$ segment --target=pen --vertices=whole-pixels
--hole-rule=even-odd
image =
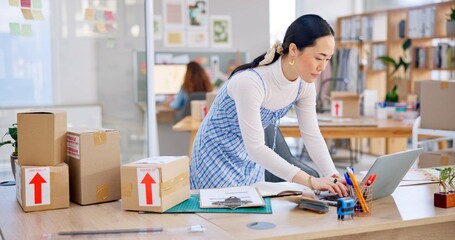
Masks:
[[[376,177],[376,174],[372,174],[374,175],[370,175],[367,180],[366,182],[365,180],[364,186],[368,186],[372,185]]]
[[[362,208],[365,212],[369,212],[368,206],[367,206],[364,198],[360,188],[356,179],[352,172],[352,168],[351,170],[348,166],[347,171],[348,169],[348,174],[352,182],[358,198]]]
[[[348,173],[346,171],[344,174],[345,179],[347,184],[352,186],[352,182],[350,178],[349,177]]]
[[[75,231],[59,232],[58,235],[86,235],[105,234],[113,234],[132,233],[151,232],[163,232],[164,228],[158,227],[160,228],[146,228],[126,229],[122,229],[102,230],[95,230],[79,231]]]

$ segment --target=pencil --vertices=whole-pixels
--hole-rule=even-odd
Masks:
[[[87,235],[106,234],[113,234],[132,233],[151,232],[163,232],[163,228],[137,228],[135,229],[122,229],[102,230],[95,230],[79,231],[75,231],[59,232],[58,235]]]
[[[364,198],[361,192],[360,188],[356,179],[352,172],[351,171],[353,170],[348,169],[348,174],[351,179],[352,183],[353,181],[354,188],[356,192],[358,198],[362,208],[365,212],[369,212],[369,210]]]

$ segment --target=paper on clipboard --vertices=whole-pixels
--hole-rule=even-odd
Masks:
[[[239,207],[250,207],[265,206],[265,203],[259,192],[256,187],[246,186],[239,187],[222,188],[212,189],[200,189],[200,208],[219,208],[221,207],[215,203],[222,202],[231,197],[235,197],[239,198],[243,202],[249,202],[244,204]]]

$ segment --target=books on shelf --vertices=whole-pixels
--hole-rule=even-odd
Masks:
[[[455,67],[455,46],[448,43],[440,43],[436,46],[422,47],[415,47],[414,50],[413,66],[416,68],[441,69],[449,69]]]

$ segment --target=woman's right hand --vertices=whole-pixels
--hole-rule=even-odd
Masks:
[[[328,190],[328,191],[341,197],[347,196],[348,194],[346,185],[342,182],[340,180],[339,182],[337,178],[330,177],[326,177],[320,178],[310,177],[310,184],[314,189],[315,190]]]

